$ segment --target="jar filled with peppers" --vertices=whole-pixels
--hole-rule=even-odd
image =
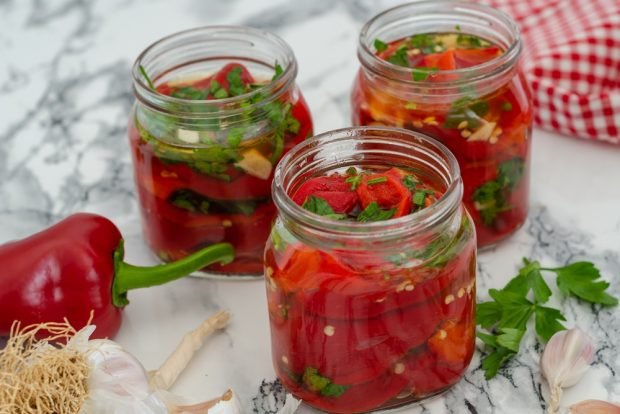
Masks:
[[[355,127],[326,133],[301,143],[285,156],[277,166],[273,184],[274,199],[279,213],[265,250],[265,273],[274,367],[279,378],[290,392],[312,406],[332,413],[357,413],[402,405],[440,393],[458,381],[468,366],[474,350],[476,245],[474,225],[461,201],[463,189],[457,161],[445,146],[419,133],[400,129],[376,127]]]
[[[138,58],[133,68],[134,92],[137,100],[130,118],[129,136],[145,237],[152,250],[164,261],[176,260],[211,244],[224,241],[232,244],[236,252],[236,259],[229,265],[216,264],[204,269],[210,272],[243,275],[257,275],[263,272],[262,258],[264,248],[276,211],[271,198],[271,183],[276,162],[293,146],[312,134],[312,124],[308,108],[296,84],[297,64],[291,48],[282,40],[269,32],[245,27],[215,26],[181,32],[162,39],[147,48]]]
[[[383,125],[403,127],[425,133],[441,141],[454,153],[460,165],[464,184],[464,202],[475,221],[479,247],[492,245],[516,231],[524,223],[528,209],[530,144],[532,117],[532,99],[529,87],[518,65],[522,47],[517,25],[508,15],[484,5],[449,1],[423,1],[396,7],[379,14],[367,23],[360,34],[358,52],[361,67],[354,84],[351,98],[353,123],[357,125]]]

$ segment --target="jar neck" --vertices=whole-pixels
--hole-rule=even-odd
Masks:
[[[485,5],[453,1],[440,1],[430,0],[406,4],[392,8],[376,16],[365,24],[360,34],[358,49],[358,57],[367,78],[386,92],[412,99],[428,97],[432,100],[440,99],[451,100],[457,99],[473,87],[481,95],[496,90],[515,75],[522,47],[522,43],[516,22],[507,14]],[[376,38],[388,43],[417,34],[432,33],[455,33],[478,36],[500,47],[504,53],[484,63],[471,67],[452,70],[441,70],[442,77],[430,77],[425,80],[414,81],[412,68],[398,66],[376,56],[373,44]]]
[[[371,246],[375,248],[393,248],[407,242],[429,242],[439,233],[457,231],[461,218],[462,181],[457,161],[445,146],[423,134],[402,129],[375,127],[352,127],[328,132],[314,137],[296,146],[281,160],[276,169],[272,186],[273,197],[284,226],[300,240],[318,246],[354,250],[366,250]],[[412,214],[389,220],[366,223],[333,220],[311,213],[295,203],[291,197],[303,182],[312,177],[343,170],[352,166],[364,169],[388,169],[394,167],[413,172],[443,193],[439,200],[430,206]]]
[[[292,50],[282,39],[271,33],[259,29],[237,26],[209,26],[176,33],[155,42],[141,53],[134,64],[132,71],[134,93],[139,103],[154,111],[190,119],[220,119],[228,117],[232,119],[269,104],[288,91],[294,83],[297,73],[297,63]],[[142,67],[156,86],[170,82],[204,78],[218,71],[221,67],[230,62],[237,62],[247,66],[250,71],[264,74],[265,84],[245,94],[217,100],[198,100],[178,98],[159,93],[151,88],[141,70]],[[276,63],[282,67],[283,71],[276,79],[272,80]]]

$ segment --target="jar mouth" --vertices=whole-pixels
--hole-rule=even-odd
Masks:
[[[132,68],[134,91],[136,98],[153,110],[161,112],[181,114],[185,117],[220,118],[222,114],[233,115],[270,103],[282,95],[295,80],[298,68],[293,51],[285,41],[275,34],[251,27],[227,25],[215,25],[191,29],[171,34],[158,40],[150,45],[138,56]],[[276,62],[284,70],[278,77],[245,94],[220,99],[204,100],[184,99],[166,95],[151,89],[140,68],[143,67],[156,86],[161,80],[184,67],[210,61],[223,61],[249,63],[274,70]],[[268,97],[252,103],[253,98],[263,95]]]
[[[284,156],[276,167],[272,184],[272,192],[275,204],[285,220],[300,224],[306,233],[311,233],[332,239],[346,238],[366,241],[373,240],[389,240],[402,238],[418,232],[426,231],[446,221],[460,206],[463,191],[458,162],[452,153],[441,143],[423,134],[405,129],[385,127],[351,127],[330,131],[310,138],[297,145]],[[361,165],[365,161],[371,161],[373,166],[384,167],[400,167],[404,168],[424,165],[430,169],[443,184],[445,188],[443,195],[434,204],[421,210],[402,217],[374,222],[337,221],[309,212],[294,202],[288,193],[295,184],[314,175],[312,171]],[[392,157],[396,162],[386,162],[382,165],[379,157]]]
[[[519,58],[522,48],[519,28],[516,22],[507,14],[490,6],[459,1],[443,0],[427,0],[400,5],[389,9],[375,16],[364,25],[359,35],[358,58],[364,67],[378,75],[413,85],[428,88],[439,85],[443,86],[456,86],[488,79],[502,74],[511,70]],[[451,70],[441,70],[442,78],[418,80],[413,79],[414,68],[398,66],[376,56],[371,47],[375,39],[379,38],[388,43],[414,34],[436,32],[455,32],[457,25],[460,29],[459,33],[470,35],[478,35],[499,45],[504,50],[501,55],[483,63],[470,67]]]

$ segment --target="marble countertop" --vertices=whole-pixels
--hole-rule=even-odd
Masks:
[[[245,24],[274,31],[292,45],[300,65],[298,81],[312,110],[317,133],[349,124],[348,91],[358,64],[355,54],[357,34],[363,22],[381,6],[370,0],[335,2],[327,0],[305,1],[198,0],[164,1],[76,0],[34,1],[0,0],[0,115],[0,243],[29,235],[78,210],[103,214],[117,223],[126,240],[127,261],[142,265],[154,262],[142,239],[126,134],[127,116],[132,103],[130,65],[141,50],[156,39],[179,30],[209,24]],[[285,397],[271,366],[266,302],[262,280],[242,282],[187,278],[165,286],[132,292],[121,331],[116,340],[137,356],[147,368],[157,368],[183,334],[218,309],[230,309],[234,316],[228,330],[210,339],[172,390],[195,401],[218,395],[230,386],[237,392],[245,413],[275,413]],[[522,256],[533,257],[551,265],[582,259],[592,260],[612,283],[612,292],[620,295],[620,147],[582,141],[534,130],[531,213],[526,224],[513,238],[479,257],[479,299],[485,299],[488,288],[501,286],[514,274]],[[546,389],[537,367],[541,348],[529,335],[519,356],[492,381],[484,381],[478,352],[465,379],[440,398],[402,411],[409,413],[544,413]],[[620,401],[620,358],[616,348],[620,340],[620,312],[618,308],[592,312],[593,308],[573,300],[553,303],[566,313],[568,326],[581,326],[595,338],[598,348],[595,363],[582,382],[565,393],[565,404],[589,398]]]

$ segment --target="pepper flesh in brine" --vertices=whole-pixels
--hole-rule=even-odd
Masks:
[[[465,219],[456,242],[439,243],[435,240],[419,250],[402,252],[396,256],[369,251],[350,251],[345,248],[326,250],[291,240],[286,242],[274,235],[266,250],[266,276],[274,365],[279,377],[289,391],[312,406],[333,413],[360,413],[399,405],[441,392],[459,380],[471,360],[474,345],[475,243],[469,221]],[[396,168],[382,171],[351,168],[345,172],[309,178],[291,193],[293,201],[308,211],[331,220],[365,222],[398,219],[433,205],[442,197],[442,191],[425,182],[411,172]],[[355,195],[355,204],[342,212],[333,207]]]
[[[281,156],[302,140],[312,135],[312,123],[307,105],[300,93],[286,92],[278,99],[263,105],[260,113],[248,111],[248,117],[267,117],[270,132],[254,137],[255,126],[249,124],[227,130],[226,120],[216,120],[210,125],[201,120],[195,131],[177,127],[178,118],[167,120],[159,115],[147,112],[135,117],[129,131],[144,231],[147,242],[155,253],[165,261],[177,260],[211,243],[228,242],[235,246],[236,260],[228,265],[213,264],[205,270],[236,274],[261,274],[264,245],[277,212],[271,198],[271,182],[275,165]],[[197,100],[211,102],[247,94],[247,105],[269,97],[265,94],[260,95],[260,87],[269,82],[260,82],[242,63],[230,62],[212,75],[196,79],[162,83],[155,89],[161,94],[187,101]],[[225,137],[220,137],[223,131],[227,131]]]
[[[473,84],[463,86],[461,96],[449,102],[416,102],[397,95],[388,88],[376,85],[370,77],[366,77],[362,68],[356,79],[351,98],[354,125],[381,125],[403,127],[424,133],[441,141],[453,152],[459,163],[464,186],[464,202],[475,222],[479,247],[492,245],[514,232],[525,220],[528,208],[530,141],[532,112],[530,91],[522,74],[515,70],[491,92],[480,93]],[[504,49],[482,38],[457,31],[453,33],[423,33],[386,43],[377,38],[375,42],[376,56],[394,65],[410,68],[413,82],[425,82],[431,89],[435,83],[439,89],[442,83],[460,79],[457,71],[475,71],[477,67],[503,55]],[[400,90],[407,90],[408,85],[397,85]],[[489,83],[482,81],[483,87]]]

